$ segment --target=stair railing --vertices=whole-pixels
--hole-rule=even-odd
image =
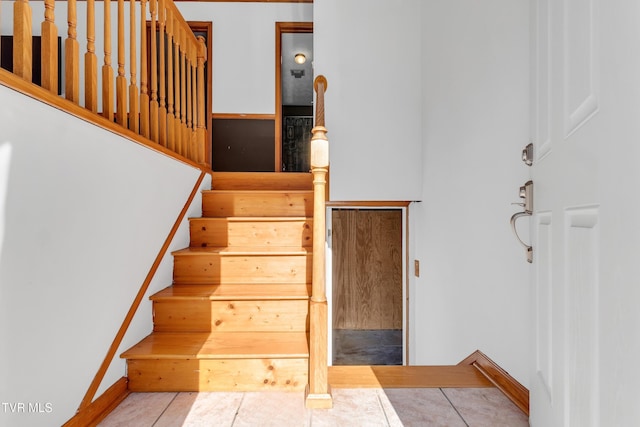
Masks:
[[[59,66],[63,77],[65,98],[76,105],[83,106],[97,116],[101,116],[125,129],[150,140],[150,145],[156,144],[205,167],[210,167],[210,141],[206,141],[205,78],[206,47],[204,37],[196,37],[172,0],[128,0],[128,40],[125,34],[125,0],[113,0],[116,5],[116,35],[112,35],[112,0],[103,0],[103,63],[98,81],[98,67],[95,0],[86,0],[86,25],[80,29],[86,37],[86,51],[83,56],[84,105],[81,105],[81,60],[79,48],[76,0],[67,1],[67,32],[64,44],[64,66],[58,63],[58,30],[55,23],[55,0],[44,0],[44,19],[41,26],[41,86],[54,95],[58,94]],[[13,7],[13,73],[28,82],[32,82],[32,9],[28,0],[15,0]],[[112,43],[117,47],[115,77],[112,62]],[[98,112],[99,94],[101,99],[101,113]],[[137,76],[138,62],[140,66],[139,85]],[[150,31],[146,30],[150,21]],[[128,66],[129,76],[125,75]]]
[[[314,195],[312,293],[310,304],[309,371],[309,382],[306,392],[306,407],[311,408],[332,408],[332,399],[328,382],[328,308],[326,294],[326,279],[325,275],[326,259],[325,242],[326,220],[327,178],[329,163],[329,149],[324,117],[324,96],[327,86],[327,79],[323,76],[317,76],[314,82],[314,88],[317,94],[316,103],[316,115],[315,126],[312,130],[311,149],[311,170],[313,175]]]

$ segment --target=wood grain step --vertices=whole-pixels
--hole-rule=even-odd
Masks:
[[[224,284],[208,285],[199,284],[195,285],[187,284],[180,284],[165,288],[149,298],[154,301],[160,301],[170,299],[183,299],[192,300],[196,299],[209,300],[268,300],[272,299],[283,300],[294,300],[303,299],[307,300],[311,294],[311,284],[274,284],[228,285]]]
[[[180,333],[161,333],[155,332],[123,353],[121,357],[128,359],[248,359],[275,358],[305,358],[309,355],[307,336],[306,332],[250,332]]]
[[[271,358],[261,359],[197,359],[177,360],[173,359],[127,360],[128,382],[128,390],[135,392],[198,392],[231,391],[245,392],[258,391],[303,391],[308,381],[308,358],[289,358],[285,359]]]
[[[311,190],[313,187],[311,173],[298,173],[250,172],[214,172],[212,175],[212,188],[226,190],[263,190],[270,189],[293,190]]]
[[[250,284],[269,283],[273,284],[296,283],[310,283],[312,271],[312,256],[310,251],[303,248],[272,247],[252,248],[188,248],[174,252],[174,284]]]
[[[312,247],[312,237],[313,219],[304,217],[230,217],[226,218],[190,218],[190,247],[239,247],[251,245],[256,246],[279,246]]]
[[[278,332],[295,331],[306,332],[308,325],[309,302],[305,299],[285,300],[272,299],[268,300],[220,300],[184,299],[168,299],[158,300],[153,302],[154,322],[154,332]]]
[[[231,217],[235,216],[246,217],[279,217],[288,216],[298,217],[302,216],[307,217],[313,216],[313,192],[297,190],[278,191],[270,190],[250,190],[238,191],[216,190],[203,191],[203,217]]]

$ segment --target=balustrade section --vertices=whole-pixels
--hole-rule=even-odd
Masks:
[[[41,86],[55,96],[59,93],[58,72],[62,73],[63,96],[69,101],[107,120],[209,169],[212,161],[205,156],[211,151],[207,141],[205,64],[207,60],[204,38],[195,36],[172,0],[104,0],[96,4],[95,0],[87,0],[77,4],[76,0],[68,0],[66,10],[56,10],[56,1],[44,0],[44,8],[41,27]],[[36,18],[29,0],[18,0],[13,3],[13,73],[26,81],[33,82],[32,69],[33,56],[32,37],[32,20]],[[56,14],[66,13],[66,29],[56,27]],[[64,34],[64,58],[58,50],[59,33]],[[87,15],[78,17],[78,11]],[[96,27],[103,29],[97,34]]]

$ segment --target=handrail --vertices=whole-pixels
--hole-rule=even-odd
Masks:
[[[327,87],[327,79],[323,76],[317,76],[314,82],[314,88],[317,93],[316,108],[316,126],[312,129],[311,150],[311,170],[313,175],[314,193],[312,293],[310,304],[309,371],[309,382],[306,393],[306,408],[332,408],[332,399],[328,383],[328,308],[326,294],[326,280],[325,275],[326,261],[325,246],[326,212],[326,181],[329,164],[328,140],[326,136],[327,131],[324,125],[324,93]]]
[[[206,126],[204,69],[206,60],[205,39],[196,37],[172,0],[103,0],[103,61],[100,71],[101,81],[98,81],[98,56],[96,50],[96,15],[95,0],[87,0],[86,19],[78,19],[75,0],[67,1],[67,27],[63,63],[58,63],[58,31],[54,18],[55,1],[44,0],[44,16],[42,24],[41,79],[43,88],[54,94],[58,93],[58,70],[61,69],[65,89],[64,98],[127,129],[152,141],[205,168],[210,168],[211,160],[206,158],[205,153],[211,152],[207,138]],[[28,0],[17,0],[13,6],[13,73],[28,82],[32,82],[32,10]],[[78,36],[86,38],[86,51],[80,56]],[[112,36],[111,3],[115,6],[116,30]],[[125,39],[125,15],[128,15],[129,39]],[[147,40],[147,21],[151,21],[151,38]],[[80,70],[82,66],[84,83],[81,89]],[[137,78],[138,62],[140,71],[138,85]],[[129,13],[124,13],[128,1]],[[116,56],[112,67],[112,53]],[[112,52],[112,41],[117,50]],[[136,53],[139,46],[140,58]],[[125,75],[128,66],[129,76]]]

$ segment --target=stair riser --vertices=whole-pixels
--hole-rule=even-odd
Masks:
[[[271,390],[290,391],[300,391],[304,389],[308,381],[308,358],[298,359],[229,359],[225,360],[207,359],[190,359],[180,360],[170,359],[128,360],[128,389],[134,392],[240,391],[267,391]]]
[[[200,255],[175,255],[174,260],[174,283],[199,284],[197,283],[214,284],[223,283],[227,284],[276,283],[310,283],[312,272],[312,254],[300,255],[269,255],[235,256],[212,254],[202,254]]]
[[[241,332],[245,331],[260,332],[271,332],[306,331],[308,322],[308,300],[232,301],[186,300],[179,300],[167,301],[154,301],[154,331],[159,332]]]
[[[308,217],[313,215],[313,192],[307,192],[300,193],[296,192],[252,193],[231,193],[203,192],[203,217],[226,217],[237,216],[241,217],[270,216],[282,217],[287,216],[301,216]]]
[[[259,246],[273,246],[312,247],[312,220],[270,221],[231,221],[224,218],[198,218],[190,220],[190,232],[191,240],[190,247],[236,247]]]
[[[212,178],[212,186],[214,189],[227,190],[269,190],[273,189],[292,190],[310,190],[313,188],[312,177],[311,173],[273,173],[269,172],[263,173],[250,172],[246,173],[230,172],[214,172]]]

